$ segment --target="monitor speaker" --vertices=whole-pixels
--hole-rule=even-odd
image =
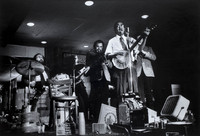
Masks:
[[[183,120],[184,118],[190,103],[190,101],[181,95],[171,95],[169,96],[168,96],[165,102],[163,107],[162,108],[161,112],[161,116],[166,116],[175,118],[179,120]]]

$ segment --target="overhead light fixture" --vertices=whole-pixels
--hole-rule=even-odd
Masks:
[[[142,19],[146,19],[150,16],[148,15],[142,15],[141,17]]]
[[[94,3],[94,1],[90,0],[86,0],[85,3],[86,6],[92,6]]]
[[[47,44],[47,41],[41,41],[42,44]]]
[[[29,22],[28,21],[27,26],[31,27],[35,25],[33,22]]]
[[[88,48],[89,46],[88,45],[84,45],[84,48]]]

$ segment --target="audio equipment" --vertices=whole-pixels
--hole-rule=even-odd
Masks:
[[[161,116],[173,117],[172,119],[174,118],[179,120],[183,120],[184,118],[190,103],[190,101],[181,95],[171,95],[169,96],[168,96],[164,104],[164,107],[163,105],[160,115],[161,113]]]

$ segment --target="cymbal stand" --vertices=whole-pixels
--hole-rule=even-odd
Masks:
[[[30,86],[31,76],[30,72],[31,74],[31,61],[29,61],[28,70],[28,91],[27,89],[28,92],[26,92],[26,88],[25,87],[24,94],[24,108],[26,108],[28,103],[27,101],[26,103],[26,100],[28,96],[28,94],[26,94],[30,92]],[[26,97],[26,95],[27,95],[27,96]]]
[[[73,82],[73,92],[75,95],[76,96],[75,90],[76,88],[76,75],[75,68],[76,62],[74,58],[73,71],[72,70],[73,74],[72,72]],[[80,104],[78,104],[78,100],[76,100],[75,103],[75,121],[77,125],[78,123],[78,107],[76,107]]]
[[[12,97],[11,99],[12,95],[12,78],[11,80],[12,76],[12,70],[15,69],[11,67],[12,65],[12,61],[10,58],[10,62],[9,73],[9,77],[10,75],[9,80],[9,87],[8,100],[8,109],[10,112],[11,108],[11,101]]]
[[[75,80],[76,80],[75,76],[76,77],[75,73],[75,69],[73,67],[73,77],[72,75],[73,79],[73,90],[75,94],[76,85]],[[70,95],[71,95],[71,94],[70,93]]]

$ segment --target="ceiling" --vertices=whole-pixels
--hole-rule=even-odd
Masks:
[[[84,6],[84,0],[17,0],[1,0],[0,3],[1,7],[0,14],[0,36],[1,46],[5,46],[8,44],[24,45],[31,46],[54,47],[58,47],[85,52],[89,49],[82,46],[87,45],[91,48],[94,41],[100,39],[107,43],[110,38],[114,36],[113,25],[116,20],[124,20],[126,24],[130,27],[130,34],[134,37],[140,33],[147,26],[151,24],[157,24],[158,28],[155,33],[156,37],[160,36],[160,40],[171,35],[172,37],[181,38],[176,36],[177,31],[182,34],[184,27],[189,25],[188,29],[198,30],[199,22],[198,23],[199,15],[199,4],[198,0],[161,0],[137,0],[94,0],[95,4],[90,7]],[[25,24],[28,22],[35,22],[35,27],[29,27]],[[144,14],[148,14],[150,17],[145,20],[140,17]],[[48,42],[45,46],[40,43],[43,39]]]

